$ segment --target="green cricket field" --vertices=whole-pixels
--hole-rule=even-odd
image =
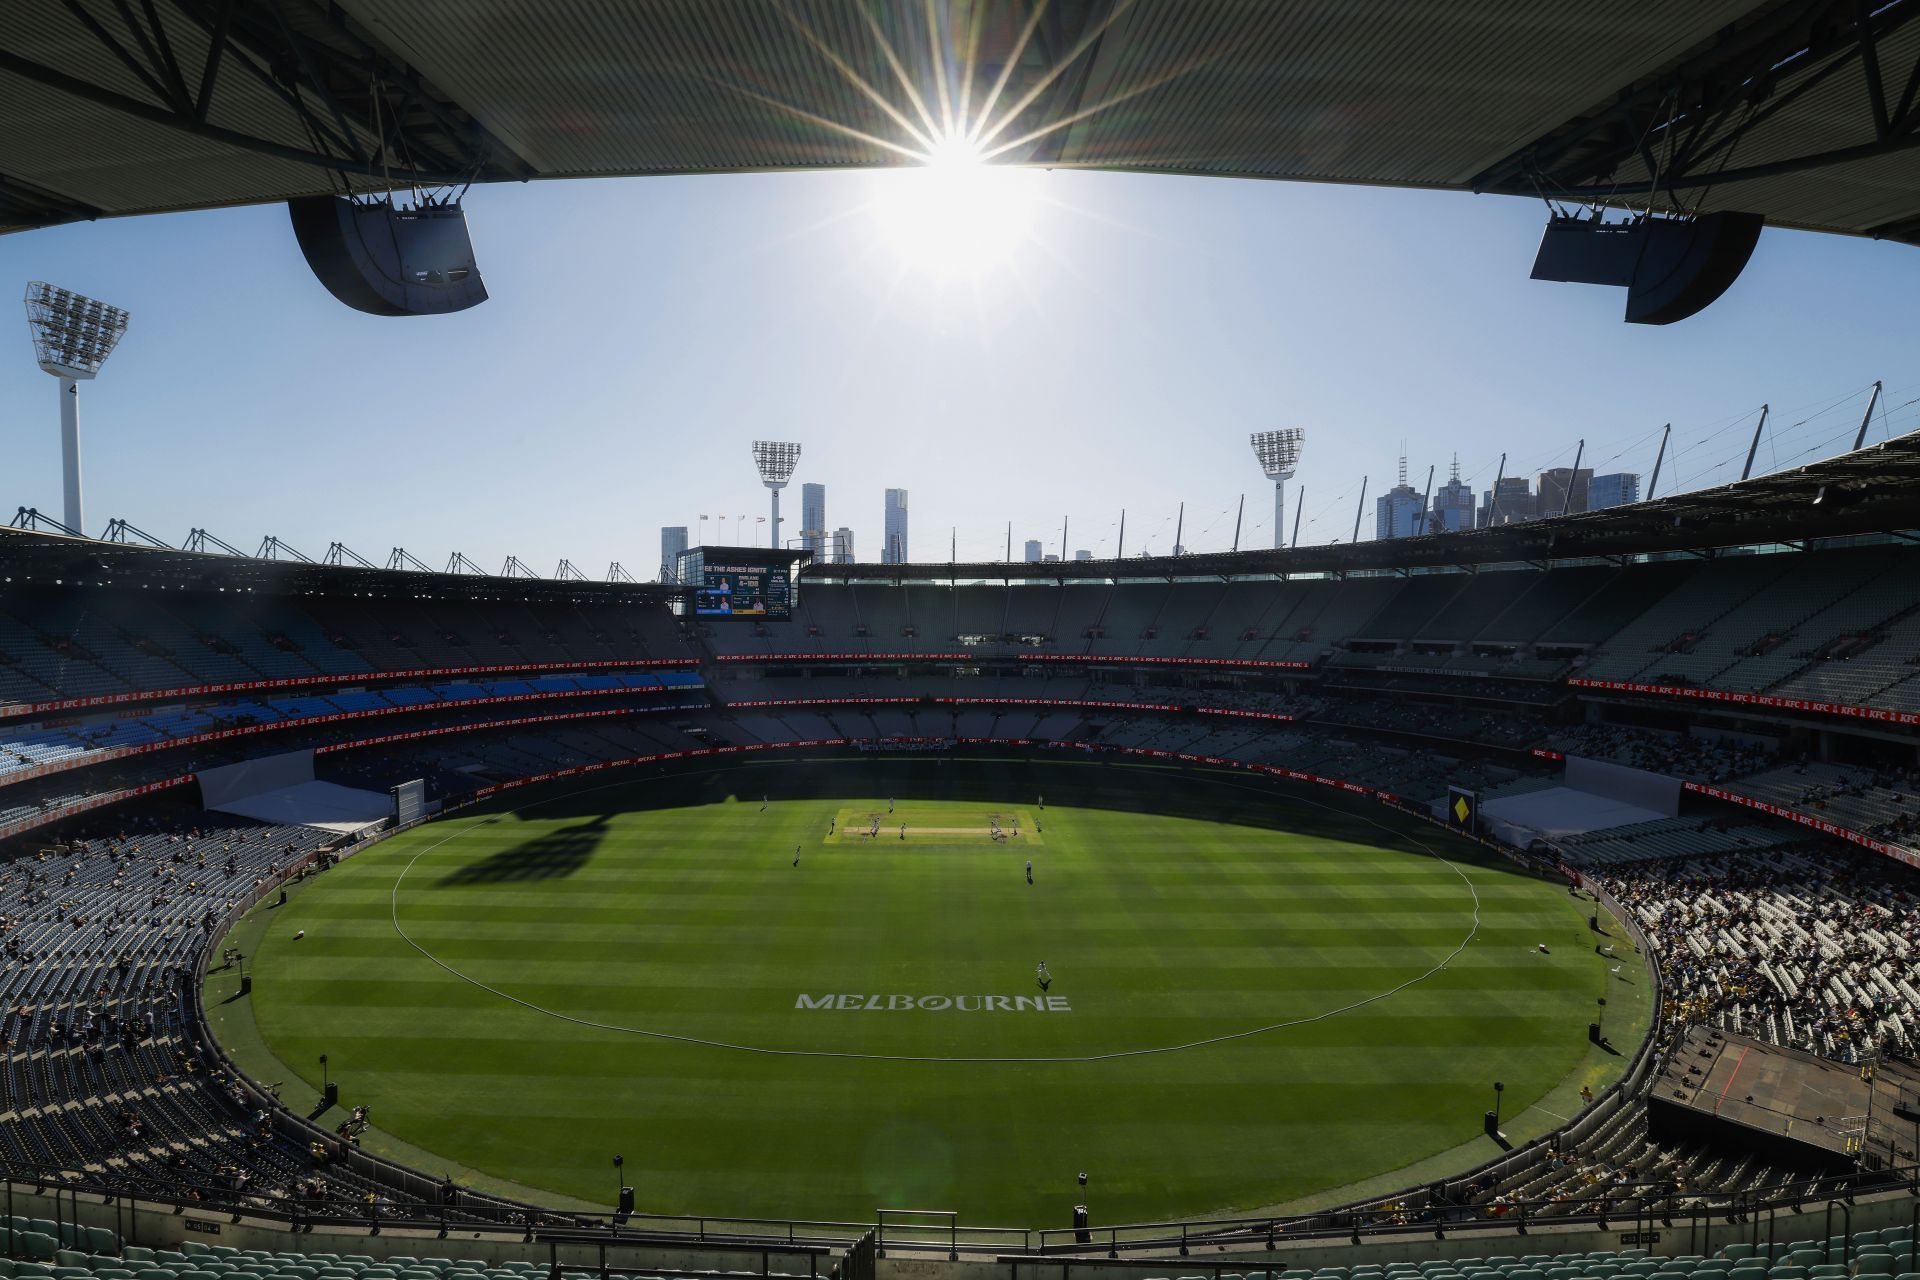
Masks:
[[[1628,1060],[1587,1040],[1595,1013],[1629,1054],[1649,1015],[1645,972],[1597,955],[1584,900],[1436,827],[1328,789],[1194,770],[1017,760],[793,760],[507,795],[391,838],[298,885],[286,906],[260,905],[227,940],[247,952],[254,990],[240,999],[233,969],[209,975],[206,1003],[217,1034],[240,1066],[302,1110],[319,1094],[324,1053],[344,1107],[371,1106],[367,1147],[468,1184],[564,1206],[607,1208],[624,1181],[647,1212],[869,1221],[883,1208],[956,1210],[968,1225],[1063,1226],[1078,1202],[1101,1224],[1316,1205],[1456,1173],[1498,1153],[1481,1128],[1500,1080],[1503,1125],[1516,1142],[1562,1124]]]

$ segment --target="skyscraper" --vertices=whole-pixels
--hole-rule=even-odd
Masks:
[[[1485,491],[1476,521],[1478,527],[1488,527],[1490,518],[1494,525],[1504,525],[1534,519],[1538,513],[1537,500],[1528,481],[1523,477],[1504,477],[1499,480],[1495,489]]]
[[[1457,454],[1451,464],[1449,481],[1436,491],[1428,520],[1427,532],[1441,532],[1471,530],[1475,525],[1473,492],[1470,486],[1460,480]]]
[[[853,532],[850,528],[843,526],[833,531],[831,546],[831,562],[837,564],[854,564]]]
[[[1562,467],[1539,473],[1537,491],[1537,510],[1540,518],[1560,516],[1564,511],[1569,514],[1583,512],[1589,509],[1589,491],[1593,473],[1591,469],[1583,468],[1578,471]],[[1571,486],[1571,502],[1567,499]]]
[[[1422,494],[1407,483],[1407,461],[1403,452],[1399,462],[1398,483],[1391,489],[1376,500],[1376,539],[1383,539],[1412,536],[1418,531],[1420,514],[1423,504]]]
[[[1594,476],[1589,484],[1587,510],[1596,510],[1638,502],[1640,498],[1640,476],[1636,473],[1623,472]]]
[[[908,533],[908,490],[890,488],[885,491],[883,546],[882,563],[896,564],[907,563],[909,554]]]
[[[1077,549],[1074,554],[1075,561],[1090,561],[1093,555],[1089,549]]]
[[[1028,539],[1024,545],[1024,561],[1030,563],[1037,563],[1042,561],[1043,549],[1042,543],[1038,540]]]
[[[673,584],[678,582],[678,565],[680,555],[688,549],[688,529],[684,526],[663,526],[660,531],[661,535],[660,569],[658,579],[662,583]]]
[[[812,554],[816,560],[823,559],[827,544],[827,530],[825,510],[825,485],[820,483],[806,483],[801,486],[802,507],[801,536],[802,548]]]

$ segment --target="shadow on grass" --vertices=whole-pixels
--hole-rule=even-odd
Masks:
[[[1443,849],[1454,861],[1506,869],[1511,865],[1473,844],[1366,799],[1323,787],[1209,769],[1156,768],[1091,757],[1084,761],[1058,756],[1016,757],[1010,747],[1006,759],[868,757],[700,766],[690,769],[662,765],[617,778],[621,788],[578,791],[578,780],[514,796],[510,806],[539,821],[581,818],[604,824],[606,811],[630,812],[736,801],[757,807],[764,795],[776,806],[782,801],[893,796],[899,800],[931,799],[1036,808],[1042,795],[1050,805],[1153,814],[1256,827],[1409,852]]]
[[[442,877],[437,883],[443,886],[465,886],[531,882],[565,878],[579,871],[592,856],[608,830],[610,816],[603,812],[584,821],[549,831],[531,840],[459,867]]]

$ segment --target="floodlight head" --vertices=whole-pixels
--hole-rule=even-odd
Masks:
[[[779,489],[789,482],[794,471],[801,451],[801,444],[789,442],[754,441],[752,445],[753,457],[763,483],[771,489]]]
[[[1256,457],[1268,478],[1278,480],[1290,479],[1297,466],[1305,431],[1299,427],[1251,433],[1250,440]]]
[[[74,380],[92,379],[127,330],[129,312],[36,280],[28,285],[25,302],[36,357],[43,372]]]

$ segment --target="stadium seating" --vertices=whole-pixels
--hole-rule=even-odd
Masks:
[[[685,626],[659,606],[561,605],[444,599],[262,598],[16,590],[0,601],[0,826],[48,823],[70,806],[252,755],[417,730],[417,736],[318,755],[319,777],[373,790],[421,777],[436,802],[561,769],[708,747],[820,740],[993,739],[1157,751],[1298,770],[1429,804],[1463,784],[1490,800],[1553,785],[1556,768],[1533,751],[1604,758],[1788,808],[1911,848],[1920,830],[1910,742],[1860,738],[1830,762],[1789,725],[1652,702],[1620,713],[1566,685],[1564,674],[1920,706],[1920,621],[1910,595],[1915,552],[1879,546],[1813,555],[1274,581],[1099,582],[1073,586],[803,583],[793,624]],[[131,1188],[239,1181],[236,1201],[302,1196],[344,1207],[387,1193],[372,1173],[315,1164],[197,1040],[176,980],[209,944],[208,923],[332,835],[208,815],[164,794],[41,826],[0,850],[8,1027],[0,1149],[9,1165]],[[1915,1048],[1920,897],[1886,862],[1788,823],[1713,809],[1566,838],[1554,850],[1634,914],[1677,1012],[1840,1059]],[[1774,1186],[1793,1175],[1746,1155],[1652,1142],[1633,1099],[1609,1099],[1581,1117],[1579,1137],[1518,1153],[1433,1206],[1402,1195],[1364,1210],[1379,1225],[1434,1214],[1490,1222],[1524,1201],[1536,1215],[1576,1212],[1597,1188],[1659,1175],[1699,1195]],[[469,1269],[451,1260],[410,1260],[397,1270],[339,1257],[308,1277],[287,1259],[188,1252],[199,1260],[133,1258],[146,1269],[327,1280],[446,1280]],[[1646,1272],[1646,1261],[1627,1256],[1457,1260],[1419,1270],[1423,1280],[1603,1280]],[[1819,1280],[1795,1262],[1724,1256],[1651,1273],[1755,1280]],[[30,1245],[46,1264],[85,1271],[115,1251],[47,1237]],[[138,706],[28,713],[18,704],[131,695]],[[291,688],[149,694],[258,679],[299,681]],[[462,676],[399,676],[440,666],[504,668]],[[262,726],[273,732],[182,744],[210,731]],[[554,711],[619,710],[619,714],[557,721]],[[486,1280],[520,1280],[513,1268],[474,1268]]]
[[[0,608],[0,715],[9,705],[267,679],[319,679],[448,666],[508,666],[693,657],[673,619],[662,610],[582,605],[534,610],[504,603],[466,602],[451,610],[413,601],[383,600],[376,606],[349,596],[251,600],[244,607],[220,596],[182,595],[158,601],[149,593],[104,591],[89,593],[84,605],[72,593],[43,589],[10,590]]]

